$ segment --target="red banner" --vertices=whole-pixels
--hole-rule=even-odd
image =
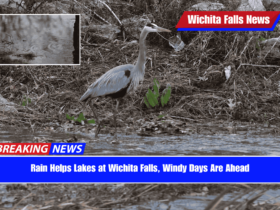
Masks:
[[[229,31],[234,31],[239,30],[243,31],[262,30],[273,30],[277,24],[280,18],[280,11],[185,11],[179,21],[176,27],[179,31],[198,30],[196,31],[203,30],[214,30],[218,29],[221,30],[226,29]]]

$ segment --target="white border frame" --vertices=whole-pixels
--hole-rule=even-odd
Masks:
[[[0,182],[0,186],[2,184],[22,184],[26,183],[35,184],[187,184],[239,184],[272,184],[279,185],[280,181],[278,182],[170,182],[172,183],[166,182]],[[227,157],[244,158],[249,157],[256,157],[275,158],[280,158],[280,156],[234,156],[193,156],[195,155],[187,156],[166,156],[162,155],[158,156],[100,156],[92,155],[94,156],[86,155],[87,156],[79,155],[25,155],[0,155],[0,159],[2,157],[56,157],[76,157],[80,158],[85,157],[108,157],[112,158],[125,157],[129,158],[130,157],[140,157],[144,158],[157,157],[167,157],[171,158],[182,157],[213,157],[218,157],[222,158]]]
[[[3,15],[7,16],[8,15],[16,16],[21,15],[53,15],[62,15],[60,16],[69,15],[79,15],[79,42],[80,46],[79,51],[79,64],[0,64],[0,69],[2,65],[3,66],[44,66],[42,65],[47,66],[77,66],[81,65],[81,15],[79,14],[0,14],[1,16]]]

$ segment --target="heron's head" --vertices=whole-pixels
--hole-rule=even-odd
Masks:
[[[145,26],[145,30],[147,30],[149,32],[171,32],[170,30],[163,28],[160,27],[155,24],[151,23],[149,23]]]

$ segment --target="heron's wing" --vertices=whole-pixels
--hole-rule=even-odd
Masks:
[[[93,97],[104,96],[110,94],[115,93],[126,87],[131,81],[131,71],[134,67],[134,65],[128,64],[126,65],[122,65],[114,68],[110,70],[103,75],[91,85],[85,93],[80,99],[80,101],[84,101],[85,100],[89,97]]]

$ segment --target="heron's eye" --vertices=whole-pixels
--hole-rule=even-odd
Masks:
[[[153,28],[154,28],[154,25],[150,23],[149,22],[146,26]]]

